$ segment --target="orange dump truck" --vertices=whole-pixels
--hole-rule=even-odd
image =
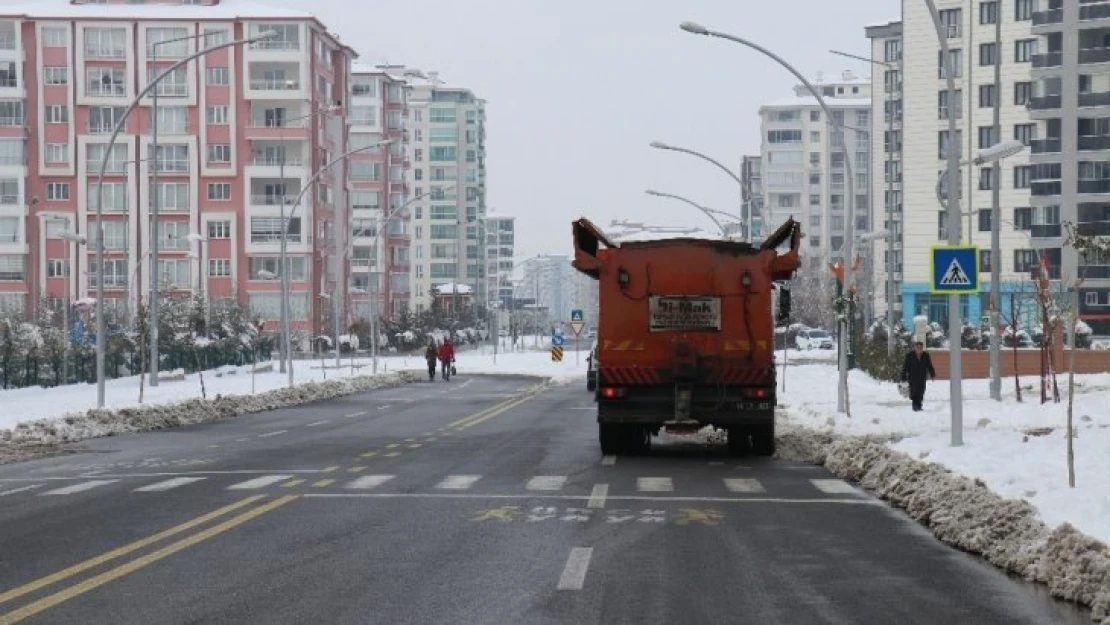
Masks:
[[[692,431],[709,425],[727,430],[730,451],[752,450],[761,456],[774,454],[774,416],[777,389],[774,361],[775,302],[777,298],[779,319],[788,316],[789,291],[776,298],[776,284],[792,279],[799,264],[798,247],[801,236],[799,223],[789,220],[759,246],[735,241],[684,238],[614,243],[585,218],[573,222],[575,269],[599,281],[599,308],[596,397],[601,450],[605,454],[645,452],[662,427],[670,431]]]

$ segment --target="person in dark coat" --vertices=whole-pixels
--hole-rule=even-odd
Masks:
[[[438,357],[438,350],[434,340],[431,340],[425,352],[425,356],[427,363],[430,381],[434,381],[435,378],[436,368]]]
[[[909,393],[914,411],[921,411],[923,398],[926,386],[926,374],[934,381],[936,374],[929,354],[924,351],[924,344],[916,341],[913,352],[906,354],[901,374],[902,380],[908,382]]]

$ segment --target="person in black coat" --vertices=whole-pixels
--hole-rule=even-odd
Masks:
[[[914,351],[906,355],[901,374],[902,380],[908,382],[909,393],[914,411],[921,411],[923,398],[926,386],[926,374],[934,381],[936,374],[929,354],[924,351],[924,344],[920,342],[915,342]]]

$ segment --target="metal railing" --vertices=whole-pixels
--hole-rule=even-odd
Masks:
[[[1047,68],[1060,67],[1062,64],[1062,52],[1048,52],[1050,53],[1036,54],[1032,55],[1031,59],[1032,67],[1035,68]]]
[[[258,79],[252,78],[249,83],[252,90],[265,91],[273,91],[296,90],[300,89],[300,81],[292,79]]]
[[[282,204],[282,196],[271,194],[250,194],[250,201],[252,205],[279,206]],[[295,197],[286,195],[285,198],[285,203],[292,207]]]
[[[1053,10],[1042,11],[1033,13],[1032,20],[1034,26],[1063,23],[1063,9],[1055,9]]]

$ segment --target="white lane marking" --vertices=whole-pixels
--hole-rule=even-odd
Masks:
[[[673,492],[673,484],[671,478],[667,477],[642,477],[637,479],[637,490],[644,492]]]
[[[664,503],[669,502],[686,502],[747,504],[762,503],[793,504],[825,504],[886,506],[886,502],[873,498],[858,498],[848,499],[826,498],[719,497],[653,496],[642,495],[638,496],[610,496],[606,500],[615,501],[644,502]],[[531,494],[490,494],[456,493],[307,493],[300,497],[332,498],[439,499],[503,500],[543,500],[588,501],[589,497],[581,495]]]
[[[766,492],[761,483],[757,479],[743,478],[725,478],[724,482],[727,488],[731,492],[752,493],[761,492]]]
[[[617,458],[616,456],[603,456],[602,461],[602,466],[611,466],[615,465]]]
[[[389,481],[395,477],[394,475],[367,475],[358,478],[347,484],[344,488],[355,489],[365,489],[374,488],[383,484]]]
[[[389,406],[387,405],[377,406],[377,410],[385,410],[389,408]]]
[[[245,442],[251,439],[245,437],[243,438],[241,438],[235,439],[235,442]]]
[[[604,508],[608,494],[609,484],[595,484],[591,492],[587,505],[588,508]]]
[[[592,555],[592,548],[586,547],[574,547],[571,551],[562,574],[559,580],[557,590],[582,590]]]
[[[40,488],[43,484],[33,484],[35,485],[30,485],[5,491],[0,493],[0,497],[11,495]]]
[[[479,475],[452,475],[447,477],[435,486],[439,489],[464,490],[469,488],[482,477]]]
[[[527,482],[526,489],[529,490],[549,491],[560,490],[564,485],[567,478],[564,476],[535,476]]]
[[[810,481],[816,488],[822,492],[832,494],[859,494],[857,490],[850,484],[840,479],[811,479]]]
[[[329,423],[329,421],[327,420],[323,420],[319,421],[307,424],[306,425],[305,427],[314,427],[322,425]]]
[[[280,430],[276,431],[270,432],[257,436],[260,438],[263,438],[281,435],[288,432],[288,430]]]
[[[135,489],[135,492],[159,492],[169,490],[181,486],[207,479],[203,477],[180,477],[173,478],[145,486]]]
[[[53,495],[67,495],[83,491],[117,482],[119,480],[93,480],[76,484],[69,486],[51,490],[41,494],[40,496]]]
[[[142,473],[121,473],[101,475],[96,477],[111,478],[138,478],[184,476],[199,475],[254,475],[271,474],[276,470],[282,473],[301,474],[309,474],[328,473],[328,469],[272,469],[268,470],[221,470],[199,471],[160,472]],[[75,479],[82,479],[88,475],[84,475],[74,478],[40,478],[45,479],[56,479],[60,480]],[[35,480],[22,480],[26,482]]]
[[[292,478],[292,475],[269,475],[249,480],[229,486],[228,490],[242,490],[263,488],[279,482],[285,481]]]
[[[359,412],[355,412],[345,415],[345,418],[354,418],[366,415],[366,411],[357,411]]]

